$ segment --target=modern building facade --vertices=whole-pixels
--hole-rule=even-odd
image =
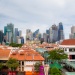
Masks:
[[[56,25],[55,24],[53,25],[52,26],[53,38],[52,42],[56,42],[58,39],[58,29]]]
[[[19,28],[14,28],[14,24],[10,23],[8,24],[6,24],[8,25],[4,27],[4,38],[3,38],[5,43],[9,43],[8,44],[12,43],[16,43],[23,44],[24,43],[24,39],[22,35],[22,31],[20,30],[17,29]]]
[[[69,36],[70,40],[71,39],[75,38],[75,26],[72,26],[71,28],[71,32]]]
[[[7,40],[5,41],[9,43],[14,42],[14,25],[12,23],[8,23],[10,24],[6,24],[8,25],[4,27],[4,37],[5,35],[7,39],[5,39]]]
[[[62,22],[60,22],[58,28],[58,42],[60,40],[64,40],[64,35],[63,26]]]
[[[31,40],[29,41],[33,40],[33,34],[31,30],[30,29],[26,29],[26,41],[28,41]]]
[[[1,45],[3,41],[3,37],[4,35],[2,30],[0,30],[0,43]]]
[[[47,34],[45,33],[43,33],[43,36],[44,42],[47,42]]]

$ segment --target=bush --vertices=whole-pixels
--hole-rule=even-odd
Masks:
[[[39,72],[39,68],[41,64],[40,62],[36,62],[34,66],[34,70],[37,72]]]
[[[51,67],[50,74],[51,75],[62,75],[58,68],[54,67],[52,69]]]

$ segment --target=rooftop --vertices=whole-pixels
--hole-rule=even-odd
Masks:
[[[67,40],[62,40],[64,41],[60,44],[63,45],[75,45],[75,39],[65,39]]]

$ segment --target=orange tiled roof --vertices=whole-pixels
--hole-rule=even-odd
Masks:
[[[38,61],[38,60],[43,61],[44,59],[38,52],[31,50],[25,50],[23,52],[19,52],[19,51],[15,53],[17,54],[12,54],[11,53],[10,58],[13,57],[11,58],[16,58],[18,60],[25,60],[30,61],[28,60],[33,61],[33,60]]]
[[[6,49],[1,49],[0,47],[0,58],[9,57],[10,50]]]
[[[67,40],[62,40],[64,41],[60,44],[63,45],[75,45],[75,39],[65,39]]]
[[[7,58],[7,61],[9,57],[10,59],[11,57],[16,59],[19,60],[34,61],[32,60],[39,61],[43,61],[44,59],[39,53],[32,49],[27,46],[26,48],[21,48],[21,50],[12,50],[12,51],[6,48],[3,48],[5,47],[0,48],[0,58],[6,58]],[[3,59],[1,59],[1,60],[2,60]]]

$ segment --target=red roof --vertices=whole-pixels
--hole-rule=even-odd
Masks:
[[[16,58],[18,60],[22,60],[31,61],[29,60],[34,61],[32,60],[39,61],[44,61],[44,59],[38,52],[31,50],[25,50],[22,52],[16,52],[16,54],[12,53],[11,55],[10,53],[10,58],[13,57],[11,58]],[[20,50],[19,49],[19,51],[20,51]]]
[[[63,45],[75,45],[75,39],[65,39],[67,40],[62,40],[64,41],[60,44]]]

